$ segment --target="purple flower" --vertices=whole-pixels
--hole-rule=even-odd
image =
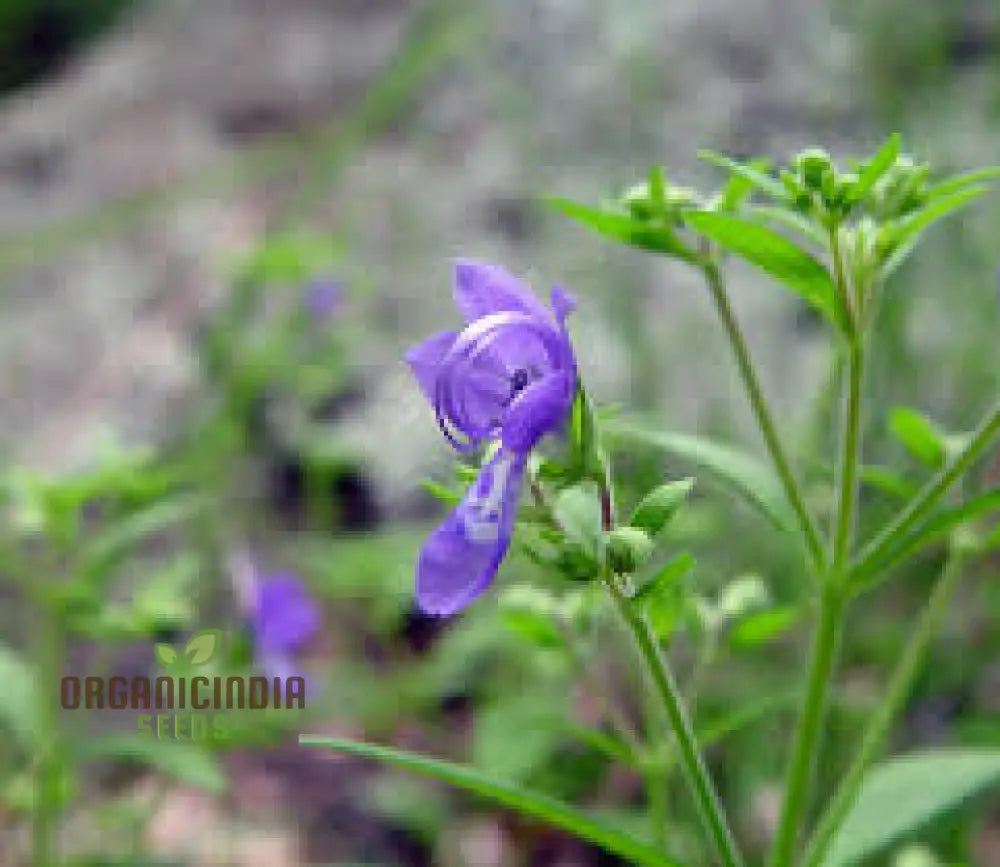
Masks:
[[[338,311],[344,301],[344,287],[341,282],[329,279],[313,280],[305,286],[303,302],[310,315],[318,319],[329,318]]]
[[[264,577],[256,582],[250,617],[256,655],[261,668],[271,676],[284,678],[296,675],[295,656],[320,628],[320,615],[318,607],[308,595],[300,580],[291,573],[277,573]]]
[[[406,353],[406,360],[433,408],[442,431],[456,449],[465,452],[489,445],[495,448],[464,498],[425,543],[417,565],[417,603],[426,613],[441,616],[453,614],[481,594],[493,579],[508,548],[515,524],[520,489],[529,452],[545,434],[561,430],[573,401],[576,384],[576,362],[564,322],[576,305],[571,295],[554,286],[550,295],[551,311],[535,298],[526,284],[500,267],[463,259],[455,264],[454,299],[467,324],[463,331],[437,333]]]

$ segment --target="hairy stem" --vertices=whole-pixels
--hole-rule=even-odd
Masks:
[[[726,293],[721,274],[717,266],[710,262],[703,267],[711,295],[734,355],[754,415],[764,440],[768,452],[789,501],[796,515],[813,567],[821,575],[825,567],[825,558],[822,539],[807,508],[798,482],[792,470],[754,366],[743,334],[737,321]]]
[[[964,563],[962,555],[954,551],[949,556],[945,566],[890,678],[884,698],[867,725],[859,747],[846,774],[838,786],[808,845],[804,863],[809,867],[819,867],[835,834],[852,806],[865,774],[882,750],[887,737],[910,693],[914,679],[925,658],[931,640],[938,631],[959,585]]]

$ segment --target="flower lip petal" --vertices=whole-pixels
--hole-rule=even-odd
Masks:
[[[550,314],[524,281],[502,267],[474,259],[457,259],[454,263],[454,279],[453,294],[456,305],[468,323],[493,313],[502,312],[520,312],[544,321],[550,320]]]
[[[417,603],[425,613],[434,616],[450,616],[468,604],[485,590],[493,580],[508,548],[516,520],[518,502],[526,457],[501,448],[482,468],[479,475],[462,500],[427,540],[422,548],[417,569]]]

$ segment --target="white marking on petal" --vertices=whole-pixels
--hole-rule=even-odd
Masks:
[[[463,526],[466,537],[475,542],[483,543],[494,542],[499,539],[501,510],[505,491],[516,457],[512,454],[505,454],[499,458],[490,469],[487,479],[489,486],[481,495],[478,490],[478,481],[470,492],[469,498],[466,502],[467,509],[463,517]]]

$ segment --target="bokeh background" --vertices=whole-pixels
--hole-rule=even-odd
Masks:
[[[543,194],[593,201],[616,194],[659,162],[676,183],[710,187],[719,179],[695,157],[698,148],[780,158],[815,143],[840,156],[869,154],[891,130],[902,131],[908,149],[945,172],[995,163],[1000,152],[1000,7],[988,0],[630,0],[155,0],[0,0],[0,450],[10,478],[74,478],[143,447],[211,505],[136,539],[101,590],[129,622],[70,635],[66,670],[153,671],[152,642],[180,640],[198,626],[240,628],[239,587],[253,571],[294,571],[322,606],[325,623],[303,660],[321,687],[307,719],[261,743],[220,750],[171,744],[155,755],[97,757],[73,773],[64,813],[64,850],[76,857],[132,857],[135,864],[600,865],[610,857],[439,787],[367,764],[297,748],[295,730],[364,737],[463,760],[639,824],[645,809],[639,781],[566,731],[559,718],[598,719],[597,692],[517,618],[504,617],[496,594],[453,623],[427,621],[411,608],[412,569],[422,535],[443,511],[420,480],[450,478],[451,459],[402,362],[403,350],[429,332],[451,327],[450,260],[457,255],[494,259],[544,285],[567,284],[582,300],[572,326],[585,377],[596,399],[644,411],[671,429],[712,434],[760,451],[753,426],[704,288],[682,267],[593,238],[540,205]],[[916,406],[955,432],[970,427],[1000,383],[996,199],[941,227],[896,279],[882,311],[870,388],[875,407]],[[757,648],[729,649],[702,674],[699,705],[708,720],[764,700],[767,705],[710,752],[744,836],[764,842],[773,828],[802,634],[795,631]],[[985,562],[969,578],[892,743],[992,743],[1000,739],[1000,589]],[[823,503],[828,430],[818,398],[828,377],[828,336],[805,308],[754,273],[733,267],[733,298],[770,394]],[[792,603],[803,593],[794,551],[764,532],[757,519],[709,490],[674,533],[700,556],[695,591],[709,599],[736,576],[759,575],[773,601]],[[936,564],[928,562],[872,598],[846,638],[844,668],[831,719],[829,776],[878,692]],[[1000,864],[1000,805],[987,803],[938,825],[923,841],[947,863]],[[0,853],[7,864],[24,863],[23,755],[12,740],[0,752]],[[24,595],[0,581],[0,638],[7,654],[29,653],[34,629]],[[878,408],[866,420],[872,461],[906,462]],[[634,489],[688,468],[645,455],[629,464]],[[667,805],[679,851],[696,832],[678,780]],[[107,711],[71,725],[96,739],[135,724]],[[608,654],[582,667],[600,683],[623,680],[612,637]],[[316,283],[338,287],[332,309],[299,315]],[[515,558],[501,572],[504,587],[536,576],[527,560]],[[31,529],[22,509],[3,533],[19,546]],[[85,515],[85,540],[104,528],[101,510]],[[893,507],[873,494],[866,502],[872,521]],[[76,581],[70,572],[39,572],[37,581]],[[676,653],[694,667],[682,635]]]

